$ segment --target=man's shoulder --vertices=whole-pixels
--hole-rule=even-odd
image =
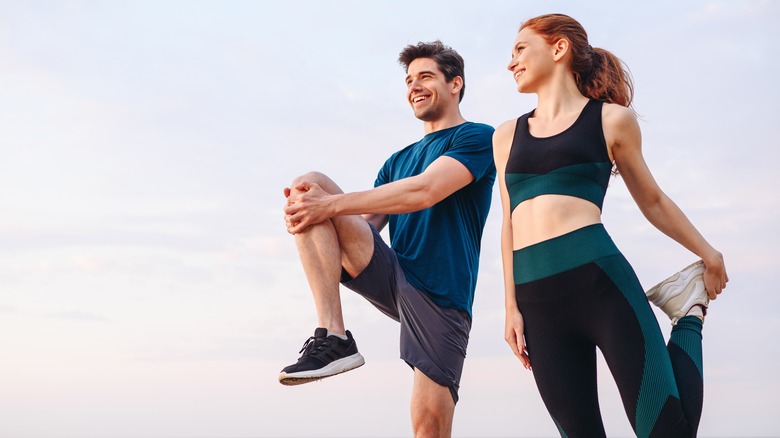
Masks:
[[[494,127],[490,125],[484,123],[468,121],[463,124],[465,129],[472,129],[478,131],[486,131],[491,133],[494,131]]]
[[[492,136],[494,129],[493,127],[487,124],[476,122],[467,121],[457,127],[458,128],[455,132],[455,134],[485,135]]]
[[[469,143],[476,143],[486,142],[491,143],[494,130],[492,126],[482,123],[467,121],[459,125],[451,127],[441,131],[437,131],[434,135],[429,134],[397,151],[391,155],[388,161],[392,161],[416,151],[420,151],[433,152],[429,147],[430,143],[444,145],[454,145],[459,143],[459,140]]]
[[[451,138],[452,145],[473,148],[483,149],[488,147],[492,149],[492,139],[495,129],[491,126],[483,123],[471,122],[466,122],[457,127]]]

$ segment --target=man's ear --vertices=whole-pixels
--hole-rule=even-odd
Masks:
[[[461,88],[462,90],[463,84],[463,79],[461,76],[457,76],[450,81],[451,90],[452,94],[457,95],[459,95]]]

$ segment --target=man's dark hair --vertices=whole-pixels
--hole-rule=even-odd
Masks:
[[[463,81],[463,85],[460,90],[459,101],[462,101],[465,90],[465,83],[464,62],[462,57],[454,50],[450,47],[443,44],[440,40],[428,43],[420,42],[415,45],[410,45],[406,46],[399,56],[399,62],[405,69],[408,72],[409,65],[416,59],[421,58],[429,58],[435,61],[439,69],[445,76],[447,82],[453,81],[451,80],[460,75]]]

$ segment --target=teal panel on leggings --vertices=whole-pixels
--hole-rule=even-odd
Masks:
[[[568,438],[568,435],[567,435],[562,427],[557,420],[554,417],[552,418],[561,436],[561,438]]]
[[[636,314],[645,341],[645,365],[637,402],[636,423],[636,432],[638,437],[646,437],[650,435],[664,405],[669,395],[679,399],[679,394],[675,383],[675,377],[662,335],[656,319],[652,311],[648,307],[647,300],[632,269],[621,255],[615,258],[603,259],[596,262],[623,294]],[[673,384],[669,387],[664,387],[658,384],[662,380]],[[639,293],[629,293],[639,286]]]
[[[513,269],[514,281],[516,285],[527,283],[573,269],[603,257],[619,254],[619,251],[605,231],[601,223],[587,226],[558,237],[553,238],[518,250],[513,252]]]
[[[702,344],[701,340],[703,323],[697,316],[687,316],[680,319],[677,324],[673,327],[671,334],[670,341],[679,347],[689,356],[696,366],[703,379]]]

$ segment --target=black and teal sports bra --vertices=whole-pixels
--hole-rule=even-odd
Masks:
[[[518,118],[511,148],[505,171],[505,180],[510,199],[511,211],[523,201],[545,194],[569,195],[590,201],[601,209],[612,170],[602,127],[602,101],[590,100],[585,106],[577,119],[569,128],[558,134],[543,138],[532,137],[528,127],[528,118],[533,115],[532,111]]]

